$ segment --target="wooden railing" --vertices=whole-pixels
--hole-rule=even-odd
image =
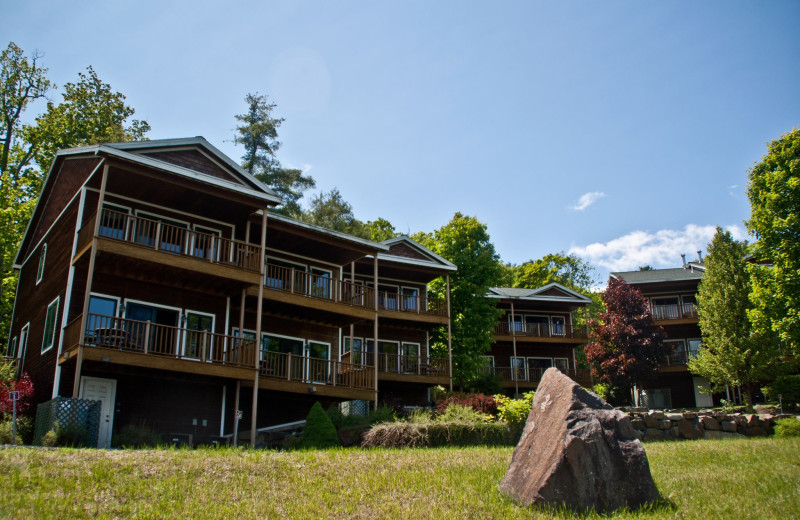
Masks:
[[[378,354],[378,371],[384,373],[391,373],[411,375],[420,375],[438,377],[449,377],[449,359],[445,358],[432,358],[425,356],[407,355],[403,355],[384,353]],[[368,353],[364,352],[357,352],[356,356],[372,366],[374,355],[372,352]]]
[[[367,286],[346,281],[332,279],[326,275],[320,275],[272,264],[267,264],[266,271],[265,287],[269,289],[301,295],[312,298],[325,300],[368,309],[374,309],[374,294],[373,289]]]
[[[200,331],[96,314],[88,314],[83,341],[83,345],[137,352],[144,354],[195,360],[217,364],[254,368],[255,339],[230,336],[207,331]],[[65,330],[65,348],[70,348],[80,342],[80,316],[68,324]]]
[[[262,351],[262,359],[260,365],[260,375],[265,378],[278,379],[294,382],[301,382],[311,384],[327,385],[350,388],[374,390],[374,367],[324,359],[295,355],[288,353]]]
[[[506,382],[511,381],[538,383],[547,369],[545,368],[536,368],[520,366],[518,367],[497,367],[484,369],[489,373],[493,374],[499,379]],[[584,387],[588,388],[592,386],[591,370],[587,369],[580,369],[576,370],[562,371],[577,383]]]
[[[513,335],[525,337],[557,338],[582,339],[587,339],[588,337],[585,327],[579,327],[575,328],[570,325],[566,324],[561,325],[528,323],[524,324],[516,323],[513,328],[506,320],[495,326],[495,335],[499,335],[508,336]]]
[[[383,310],[420,314],[429,314],[441,316],[447,316],[446,300],[436,298],[430,299],[425,296],[400,294],[396,292],[379,291],[379,308]]]
[[[230,266],[259,273],[260,246],[201,232],[155,220],[106,209],[101,212],[98,236],[127,242],[150,249],[198,259],[214,264]],[[96,214],[87,220],[79,232],[79,244],[83,244],[82,240],[87,240],[93,231]]]
[[[681,304],[659,305],[652,305],[651,308],[652,315],[654,320],[666,320],[689,319],[695,319],[698,317],[696,304],[691,303],[685,303]]]

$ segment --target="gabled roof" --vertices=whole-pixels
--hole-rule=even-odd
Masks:
[[[554,302],[581,303],[591,303],[591,299],[558,283],[554,282],[535,289],[521,288],[498,287],[490,288],[489,294],[485,295],[489,298],[522,300],[527,301]]]
[[[238,164],[214,146],[201,136],[194,137],[113,143],[107,143],[106,146],[140,155],[139,154],[193,148],[200,149],[210,155],[235,177],[240,181],[277,197],[276,193],[245,170]]]
[[[686,268],[655,269],[642,271],[614,272],[610,273],[611,276],[632,285],[663,282],[670,282],[702,279],[705,269],[704,265],[694,262],[689,262]]]
[[[383,260],[410,265],[429,267],[450,271],[457,271],[457,266],[424,246],[415,241],[406,235],[401,235],[381,242],[390,251],[387,253],[378,253],[378,259]],[[416,254],[412,256],[400,255],[397,246],[399,245],[408,248]],[[393,247],[396,252],[391,252]]]

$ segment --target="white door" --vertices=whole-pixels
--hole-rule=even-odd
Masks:
[[[97,448],[109,448],[113,426],[113,413],[115,402],[116,386],[117,380],[91,377],[82,377],[80,396],[83,399],[101,401],[100,423]]]

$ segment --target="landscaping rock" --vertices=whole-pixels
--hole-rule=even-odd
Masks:
[[[655,428],[648,428],[645,430],[644,439],[647,441],[662,440],[662,430]]]
[[[736,423],[732,420],[727,420],[720,423],[720,424],[722,431],[729,432],[735,432],[737,431],[737,427]]]
[[[757,427],[752,427],[748,428],[747,435],[752,437],[753,436],[766,436],[768,433],[767,429],[764,428],[759,426],[755,426]]]
[[[710,431],[708,430],[715,431],[720,430],[720,424],[718,420],[712,417],[708,416],[700,417],[700,421],[705,431]]]
[[[670,421],[665,419],[658,421],[658,429],[662,430],[666,430],[670,429],[672,425]]]
[[[678,428],[681,438],[688,439],[697,439],[702,437],[702,432],[698,426],[699,422],[685,419],[678,422]]]
[[[647,428],[656,428],[658,427],[659,419],[658,419],[651,414],[647,414],[643,418],[644,423]]]
[[[704,439],[708,440],[712,440],[734,438],[744,438],[744,436],[738,433],[719,431],[705,431],[704,434]]]
[[[677,422],[683,419],[683,414],[679,413],[669,413],[665,414],[665,419],[672,421]]]
[[[585,390],[555,368],[546,371],[539,385],[521,438],[515,450],[508,470],[500,485],[500,491],[524,505],[536,504],[563,505],[576,510],[595,509],[602,512],[625,507],[634,508],[658,499],[659,495],[650,473],[648,461],[642,444],[636,437],[629,417],[623,412],[615,410],[601,398]]]
[[[683,414],[683,418],[688,420],[692,420],[697,419],[698,415],[696,412],[686,412]]]
[[[635,417],[637,418],[632,418],[631,422],[634,429],[639,430],[644,430],[646,426],[644,420],[639,417]]]

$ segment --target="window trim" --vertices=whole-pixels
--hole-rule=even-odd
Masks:
[[[46,262],[47,247],[47,243],[44,243],[41,248],[39,261],[37,269],[36,282],[37,287],[42,280],[43,280]]]
[[[54,346],[56,342],[56,333],[57,329],[59,305],[60,301],[60,296],[58,296],[49,304],[48,304],[45,316],[45,321],[43,329],[43,340],[41,354],[43,354],[51,350]],[[48,318],[50,314],[50,309],[55,307],[53,318],[52,332],[49,345],[46,344],[47,338]]]

